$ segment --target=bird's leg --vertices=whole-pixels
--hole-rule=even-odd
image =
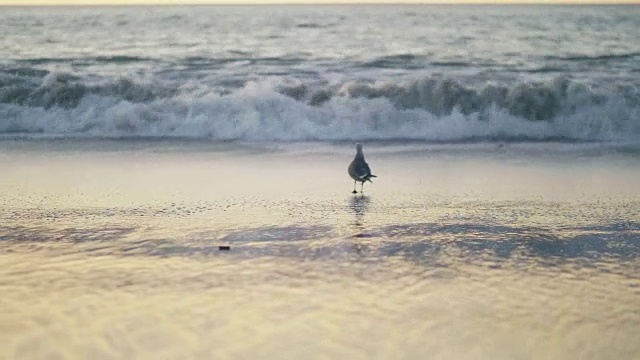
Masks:
[[[361,193],[363,193],[363,189],[364,183],[363,181],[361,184]]]
[[[354,191],[353,189],[352,193],[355,194],[357,193],[356,188],[356,181],[354,181]]]

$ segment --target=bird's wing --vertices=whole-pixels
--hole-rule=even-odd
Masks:
[[[371,171],[369,165],[364,161],[357,163],[354,170],[356,174],[359,178],[364,179],[370,176],[371,175]]]

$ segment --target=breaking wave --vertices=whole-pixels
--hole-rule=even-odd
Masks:
[[[632,81],[615,80],[598,86],[561,76],[544,81],[490,79],[481,81],[435,75],[420,75],[409,79],[361,80],[294,79],[283,77],[241,82],[232,87],[197,84],[190,86],[156,80],[126,78],[96,81],[71,74],[23,68],[0,72],[0,132],[5,134],[104,137],[186,137],[222,140],[277,141],[324,140],[365,140],[406,139],[425,141],[538,141],[565,139],[571,141],[621,141],[636,140],[640,134],[640,86]]]

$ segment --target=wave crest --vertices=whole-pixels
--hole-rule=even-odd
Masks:
[[[0,78],[0,103],[21,105],[33,107],[53,108],[51,107],[73,108],[78,106],[84,97],[95,95],[106,97],[111,97],[125,101],[137,103],[148,102],[163,97],[168,97],[176,94],[175,90],[161,86],[157,83],[143,84],[127,78],[123,78],[96,84],[86,84],[83,78],[66,73],[59,73],[53,72],[47,74],[40,79],[16,75],[6,74]]]
[[[364,81],[348,82],[336,87],[326,87],[314,88],[298,85],[281,87],[280,91],[299,100],[303,100],[312,105],[318,105],[331,99],[336,96],[344,96],[352,98],[385,98],[392,102],[398,109],[423,109],[440,116],[451,114],[454,109],[466,115],[482,112],[495,106],[506,111],[515,116],[530,120],[552,120],[557,116],[570,114],[586,107],[601,105],[615,98],[624,101],[626,107],[637,108],[640,103],[640,88],[631,84],[619,85],[613,94],[600,92],[587,85],[576,82],[564,77],[558,77],[545,82],[529,82],[501,83],[490,81],[481,84],[467,85],[454,79],[441,77],[423,77],[401,83]]]

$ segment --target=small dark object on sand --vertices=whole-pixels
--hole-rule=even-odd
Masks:
[[[218,246],[218,249],[221,251],[226,251],[230,250],[230,246]]]

